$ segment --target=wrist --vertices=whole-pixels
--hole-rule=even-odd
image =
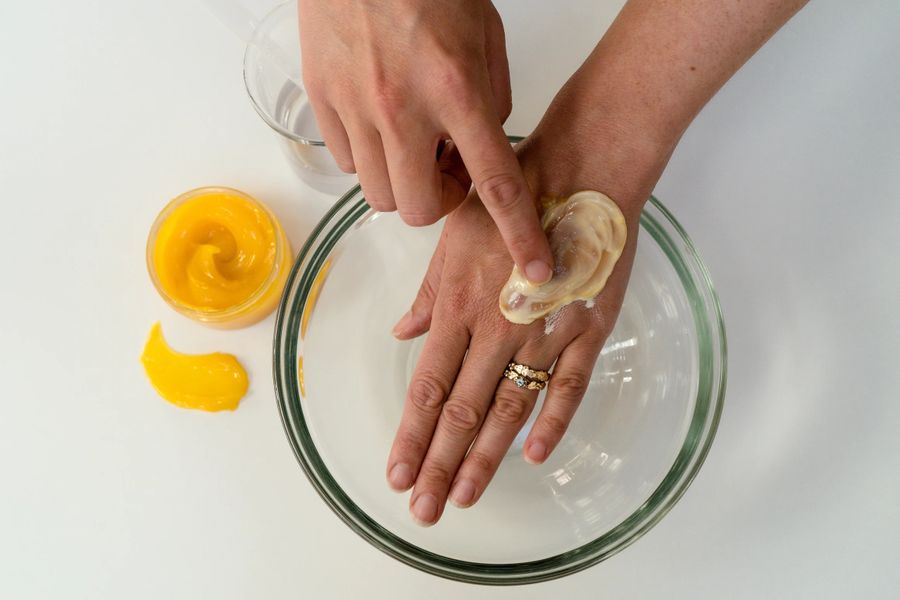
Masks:
[[[606,99],[585,92],[571,80],[559,93],[534,132],[523,144],[522,151],[541,157],[541,164],[525,170],[536,191],[541,194],[569,195],[582,189],[592,189],[603,192],[613,198],[627,216],[637,216],[652,192],[681,134],[658,126],[626,106],[618,107]]]

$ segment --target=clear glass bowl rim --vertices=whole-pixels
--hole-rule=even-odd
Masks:
[[[710,449],[722,413],[727,377],[727,350],[724,323],[719,302],[708,272],[688,235],[667,209],[654,197],[650,197],[641,215],[641,228],[655,239],[674,266],[689,297],[697,332],[700,356],[698,396],[689,428],[681,449],[667,474],[645,503],[617,526],[596,539],[564,553],[534,561],[513,563],[482,563],[465,561],[436,554],[401,539],[372,519],[347,496],[328,471],[309,434],[297,385],[298,347],[302,314],[317,273],[340,238],[354,227],[369,210],[358,184],[345,194],[319,222],[301,251],[289,275],[276,317],[273,351],[273,375],[278,407],[287,437],[295,455],[310,482],[333,512],[361,537],[383,552],[417,569],[440,577],[470,583],[494,585],[517,585],[555,579],[590,567],[620,551],[649,531],[678,501],[698,473]]]

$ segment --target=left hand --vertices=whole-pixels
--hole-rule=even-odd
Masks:
[[[387,479],[397,492],[415,486],[409,503],[415,521],[426,526],[439,520],[448,498],[459,507],[469,507],[481,497],[508,449],[534,407],[537,394],[500,377],[510,360],[547,371],[555,364],[546,400],[524,447],[524,459],[535,464],[543,462],[560,441],[587,388],[596,359],[615,322],[623,298],[635,252],[640,209],[659,175],[661,163],[641,171],[641,175],[614,185],[592,165],[572,163],[569,147],[561,151],[555,136],[545,140],[539,130],[519,147],[519,158],[531,185],[540,192],[567,195],[586,188],[606,192],[621,206],[628,225],[628,242],[606,286],[589,310],[583,302],[565,306],[552,332],[546,334],[544,318],[526,326],[508,323],[498,309],[499,292],[510,273],[513,264],[497,228],[475,193],[448,217],[440,241],[412,309],[395,327],[394,336],[406,340],[431,330],[411,381],[401,422],[388,460]]]

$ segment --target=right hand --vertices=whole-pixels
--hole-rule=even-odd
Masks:
[[[472,183],[497,226],[511,257],[530,280],[542,284],[552,276],[553,259],[539,220],[536,203],[501,125],[511,110],[509,75],[501,18],[489,0],[408,0],[378,3],[355,0],[298,0],[300,20],[304,83],[325,141],[343,171],[357,172],[367,202],[378,211],[397,211],[406,223],[416,226],[432,224],[456,208],[465,198]]]

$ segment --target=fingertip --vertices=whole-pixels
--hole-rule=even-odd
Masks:
[[[394,327],[391,332],[394,338],[403,341],[415,338],[427,332],[430,326],[430,321],[426,318],[417,318],[411,309],[402,317]]]
[[[406,312],[401,319],[396,323],[392,329],[392,335],[396,338],[400,339],[404,339],[404,334],[409,327],[409,322],[412,317],[412,310]]]
[[[393,490],[399,493],[407,490],[411,488],[414,482],[411,468],[406,463],[398,463],[391,468],[387,477],[389,485]]]
[[[473,482],[467,479],[462,479],[453,485],[448,500],[455,506],[462,509],[471,507],[474,503],[476,495],[476,488]]]
[[[433,494],[427,493],[421,495],[413,501],[410,507],[410,513],[415,523],[423,527],[428,527],[432,526],[437,522],[439,514],[439,508],[437,499]]]
[[[529,464],[536,465],[542,464],[546,460],[548,453],[546,445],[539,441],[533,441],[527,445],[524,451],[524,458]]]
[[[419,212],[410,212],[403,210],[399,210],[400,217],[406,225],[413,227],[424,227],[432,225],[440,220],[444,216],[436,210],[431,210]]]
[[[395,212],[397,208],[392,199],[387,199],[380,197],[372,197],[366,196],[365,200],[368,205],[377,212],[386,213]]]
[[[394,338],[399,341],[408,341],[416,338],[426,333],[428,329],[409,329],[393,334]]]
[[[526,277],[531,283],[539,285],[546,283],[553,277],[553,270],[549,263],[542,260],[532,260],[525,266],[524,271]]]

